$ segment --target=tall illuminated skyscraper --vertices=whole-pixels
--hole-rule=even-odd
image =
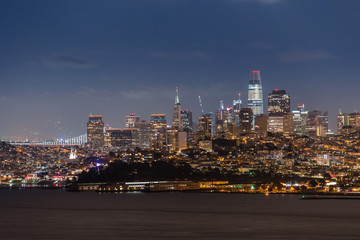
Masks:
[[[104,123],[102,119],[102,115],[89,115],[89,119],[87,123],[87,131],[88,143],[92,148],[96,148],[103,147],[104,145]]]
[[[173,110],[173,116],[172,127],[176,127],[175,128],[180,130],[182,126],[181,121],[181,105],[179,99],[178,91],[178,87],[176,87],[176,93],[175,102]]]
[[[249,84],[248,93],[248,107],[252,109],[253,115],[256,116],[262,114],[263,114],[263,95],[261,79],[259,70],[253,70],[251,72]]]
[[[166,143],[166,121],[165,114],[151,114],[150,126],[151,128],[151,134],[152,146],[156,148],[162,148]]]
[[[138,116],[134,113],[131,114],[125,117],[125,124],[126,128],[137,128],[138,126],[139,121],[140,123],[140,116]]]
[[[274,133],[284,133],[284,126],[286,129],[286,134],[293,134],[293,119],[292,115],[290,111],[290,97],[285,90],[274,89],[268,96],[268,131]]]

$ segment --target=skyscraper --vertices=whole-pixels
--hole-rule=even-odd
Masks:
[[[187,110],[181,110],[181,127],[183,131],[188,132],[192,132],[193,130],[192,112],[192,111]]]
[[[104,123],[102,120],[102,115],[89,115],[89,119],[87,123],[87,132],[88,142],[92,148],[96,148],[103,147],[104,145]]]
[[[211,140],[212,136],[212,119],[210,114],[205,114],[201,116],[200,116],[198,121],[198,125],[197,132],[199,140]]]
[[[284,116],[290,113],[290,97],[286,92],[285,90],[281,90],[275,89],[268,96],[268,128],[269,132],[276,133],[283,133],[284,131]],[[287,116],[288,117],[286,123],[288,123],[287,126],[287,133],[291,133],[294,132],[288,128],[293,127],[289,118],[292,117],[292,114]]]
[[[267,135],[267,131],[268,119],[267,115],[263,114],[262,114],[255,117],[255,128],[254,126],[255,131],[258,135],[260,137],[266,137]]]
[[[140,123],[140,116],[138,116],[134,113],[131,114],[125,117],[125,124],[126,128],[137,128],[138,126],[139,121]]]
[[[220,107],[215,113],[215,133],[216,137],[219,137],[224,135],[226,130],[226,126],[230,116],[229,114],[230,112],[226,109],[224,107],[223,101],[220,101]]]
[[[150,122],[152,139],[152,146],[156,148],[161,148],[165,146],[166,142],[166,121],[165,114],[151,114],[151,118]]]
[[[306,129],[308,113],[305,111],[304,110],[304,104],[301,104],[303,105],[298,106],[297,110],[292,111],[294,124],[294,133],[297,135],[305,135],[306,133]]]
[[[290,112],[290,97],[286,92],[285,90],[281,90],[275,89],[268,96],[268,113],[269,117],[272,116],[283,116],[288,113]]]
[[[317,109],[316,110],[308,112],[307,124],[306,129],[307,135],[312,136],[326,136],[326,134],[328,130],[328,112],[326,111],[323,112]]]
[[[239,92],[238,97],[240,97],[236,100],[233,100],[232,115],[233,113],[232,119],[233,117],[233,121],[237,127],[238,125],[239,127],[240,122],[239,117],[240,111],[242,107],[241,95]]]
[[[182,126],[181,125],[181,105],[179,99],[178,91],[178,87],[176,87],[176,91],[175,102],[173,110],[173,116],[172,127],[176,127],[175,128],[180,130]]]
[[[252,109],[253,115],[256,116],[262,114],[263,114],[263,96],[260,72],[259,70],[253,70],[251,72],[249,84],[248,93],[248,107]]]
[[[239,115],[240,123],[240,129],[242,133],[250,133],[252,128],[253,119],[253,115],[252,110],[251,108],[241,108]]]
[[[138,123],[139,129],[139,135],[138,133],[139,140],[139,144],[140,148],[149,148],[151,145],[151,126],[150,122],[144,121],[142,121]]]

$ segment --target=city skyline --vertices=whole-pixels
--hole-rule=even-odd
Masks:
[[[356,1],[289,1],[285,0],[273,1],[221,0],[207,1],[207,5],[200,1],[140,1],[120,2],[110,1],[106,4],[95,1],[64,1],[54,4],[43,1],[28,1],[7,2],[1,10],[1,33],[0,48],[2,52],[0,75],[2,86],[0,93],[0,106],[2,110],[0,132],[1,137],[43,138],[78,136],[84,133],[86,128],[86,116],[90,113],[104,115],[104,122],[116,127],[124,127],[124,117],[134,111],[144,119],[149,120],[151,113],[165,113],[170,123],[173,110],[174,88],[179,85],[182,107],[193,111],[193,119],[197,119],[201,112],[198,100],[200,94],[206,112],[216,111],[221,100],[229,107],[240,91],[245,106],[250,70],[257,69],[261,72],[264,97],[274,89],[285,89],[292,98],[292,110],[299,103],[304,103],[307,110],[328,110],[330,130],[336,131],[336,116],[340,107],[344,113],[360,109],[357,91],[360,85],[356,71],[358,67],[357,55],[360,36],[353,25],[360,20],[356,9],[360,4]]]

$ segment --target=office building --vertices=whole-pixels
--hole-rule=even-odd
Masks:
[[[305,108],[298,108],[298,110],[294,111],[292,111],[293,116],[294,128],[294,134],[299,136],[306,135],[306,131],[307,117],[307,112],[303,110]]]
[[[284,116],[285,114],[290,112],[290,97],[286,92],[285,90],[281,90],[275,89],[268,96],[268,116]]]
[[[233,100],[232,113],[232,118],[234,125],[238,127],[240,125],[240,121],[239,117],[240,111],[242,107],[241,95],[239,92],[238,97],[239,97],[237,100]]]
[[[200,115],[199,119],[197,131],[198,139],[201,140],[211,140],[212,136],[212,119],[210,114],[205,114],[201,116]]]
[[[99,148],[104,146],[104,123],[102,119],[102,115],[89,115],[89,119],[87,123],[87,132],[88,144],[89,144],[91,148]]]
[[[166,144],[166,121],[165,114],[151,114],[150,127],[151,125],[151,138],[152,146],[155,148],[163,148]]]
[[[268,131],[274,133],[284,133],[284,116],[289,113],[290,113],[290,97],[286,92],[285,90],[274,89],[268,96]]]
[[[290,112],[288,113],[286,113],[283,117],[283,135],[286,136],[290,136],[294,134],[294,115]]]
[[[259,70],[253,70],[251,72],[249,84],[248,93],[248,107],[252,109],[253,115],[256,116],[262,114],[263,114],[263,97],[262,84]]]
[[[141,121],[138,123],[138,127],[139,131],[138,130],[139,146],[141,148],[150,148],[151,146],[151,126],[150,122],[145,121]]]
[[[229,112],[227,108],[226,110],[223,104],[223,101],[220,101],[220,107],[215,113],[215,135],[217,138],[224,137],[227,129],[227,124],[229,123],[230,119],[230,110]]]
[[[192,132],[193,130],[193,124],[192,115],[192,111],[190,111],[186,109],[187,110],[181,110],[181,129],[186,132]]]
[[[242,108],[240,111],[239,115],[240,127],[240,132],[243,133],[250,133],[252,129],[253,117],[253,113],[251,108]]]
[[[108,128],[105,133],[110,140],[110,144],[112,147],[123,148],[134,148],[139,146],[138,137],[138,128],[127,128],[123,129],[117,128]]]
[[[128,128],[137,128],[138,126],[139,121],[140,123],[140,116],[138,116],[134,113],[131,114],[125,117],[125,127]]]
[[[180,130],[182,126],[181,121],[181,105],[179,100],[178,87],[176,87],[176,91],[175,102],[173,109],[173,116],[172,127],[176,127],[175,128]]]
[[[268,119],[267,115],[263,114],[262,114],[255,117],[255,128],[254,126],[255,132],[260,137],[267,137],[267,131]]]
[[[308,112],[307,123],[306,130],[306,134],[309,136],[325,136],[328,131],[328,115],[327,111],[323,112],[317,109],[316,110]]]

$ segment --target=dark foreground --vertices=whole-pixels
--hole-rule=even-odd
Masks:
[[[33,239],[170,239],[360,239],[360,201],[325,200],[307,201],[299,201],[299,195],[274,195],[224,194],[188,193],[150,193],[102,194],[91,192],[76,193],[59,190],[1,190],[0,195],[0,239],[4,240]]]

